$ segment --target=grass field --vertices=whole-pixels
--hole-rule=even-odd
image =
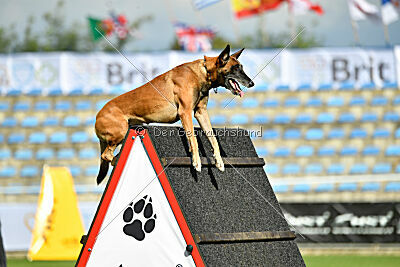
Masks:
[[[329,256],[304,256],[304,259],[308,267],[331,267],[335,266],[346,267],[356,267],[360,266],[365,267],[396,267],[400,266],[400,256],[379,256],[337,255],[331,255]],[[57,267],[69,267],[74,266],[74,262],[70,262],[66,261],[62,262],[30,262],[24,259],[9,259],[8,262],[8,267],[50,267],[54,266]]]

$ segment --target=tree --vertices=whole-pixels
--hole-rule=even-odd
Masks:
[[[11,52],[16,42],[15,25],[11,25],[11,26],[7,28],[3,27],[0,27],[0,53],[6,53]]]

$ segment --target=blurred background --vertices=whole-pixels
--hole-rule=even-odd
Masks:
[[[105,186],[95,184],[99,163],[98,140],[94,133],[95,116],[105,103],[115,96],[139,86],[179,64],[208,56],[215,56],[229,43],[234,51],[246,47],[240,59],[245,71],[255,81],[255,87],[246,90],[243,98],[236,98],[223,87],[211,93],[208,107],[213,127],[241,127],[249,130],[258,154],[266,160],[265,169],[287,219],[304,236],[297,239],[306,263],[311,266],[399,266],[400,242],[400,94],[399,89],[400,69],[400,0],[198,0],[96,1],[10,1],[0,0],[0,219],[3,244],[11,266],[35,265],[25,260],[28,250],[32,251],[35,235],[45,235],[37,221],[43,187],[42,176],[48,166],[64,166],[72,176],[73,189],[84,229],[88,230]],[[73,266],[73,261],[63,262],[50,262],[48,266]],[[138,72],[118,51],[124,54],[144,75]],[[56,227],[47,218],[43,227]],[[43,261],[37,266],[47,266]]]

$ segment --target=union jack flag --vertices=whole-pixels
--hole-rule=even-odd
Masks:
[[[182,49],[188,51],[192,52],[207,51],[211,50],[212,47],[211,42],[215,35],[215,31],[210,28],[206,27],[197,27],[189,25],[179,22],[174,23],[175,30],[178,40],[178,42]]]

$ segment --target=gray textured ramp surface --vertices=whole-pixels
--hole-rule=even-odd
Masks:
[[[289,230],[288,224],[284,219],[279,205],[262,167],[231,167],[226,165],[225,172],[221,172],[215,167],[203,167],[201,173],[197,173],[193,168],[170,166],[166,169],[166,173],[178,201],[193,234],[204,233],[223,233],[275,231],[282,231]],[[258,242],[243,242],[219,244],[198,244],[201,255],[208,266],[305,266],[295,241],[290,240],[282,241]],[[147,128],[159,157],[181,157],[190,156],[188,145],[184,132],[181,127],[148,126]],[[214,129],[225,133],[217,138],[220,145],[222,157],[257,157],[253,144],[244,130],[232,129],[227,131],[222,129]],[[205,134],[197,128],[200,156],[212,157],[211,146]],[[256,192],[253,186],[262,194],[266,201]],[[244,180],[250,181],[251,186]]]

